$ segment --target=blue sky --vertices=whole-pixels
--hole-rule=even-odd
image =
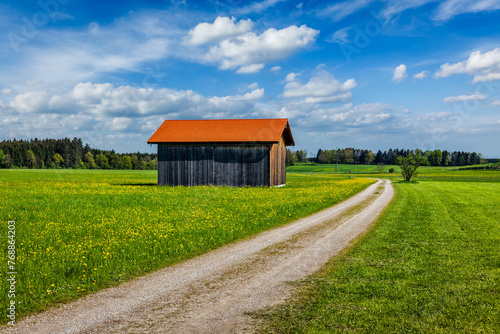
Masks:
[[[154,152],[156,148],[147,145],[146,141],[165,119],[236,118],[289,118],[297,149],[305,149],[313,156],[319,148],[351,147],[371,149],[408,148],[477,151],[488,157],[500,157],[500,2],[491,0],[401,1],[390,0],[314,1],[265,0],[252,2],[239,0],[177,1],[109,1],[42,0],[38,1],[3,1],[0,6],[0,139],[80,137],[93,147],[124,152]]]

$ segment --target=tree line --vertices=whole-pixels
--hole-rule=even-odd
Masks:
[[[295,151],[287,150],[287,157],[286,159],[287,165],[292,165],[297,162],[315,162],[325,164],[333,164],[338,162],[340,164],[363,164],[367,165],[374,164],[378,164],[395,165],[398,157],[417,156],[425,158],[431,166],[464,166],[484,163],[484,159],[481,153],[456,151],[452,152],[437,149],[432,151],[428,150],[424,151],[417,149],[413,150],[405,149],[391,149],[384,151],[379,150],[376,154],[369,150],[350,148],[326,150],[319,149],[315,157],[311,158],[307,158],[307,151]]]
[[[55,139],[7,140],[0,142],[0,167],[5,168],[61,168],[84,169],[126,169],[145,170],[156,169],[157,165],[157,154],[140,153],[126,154],[121,154],[117,153],[113,150],[103,150],[92,148],[87,144],[83,145],[82,139],[74,137],[72,140],[68,138],[60,139]]]

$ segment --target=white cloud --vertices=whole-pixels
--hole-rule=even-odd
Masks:
[[[260,99],[264,96],[264,90],[265,89],[261,88],[260,89],[256,89],[249,93],[242,95],[231,96],[227,98],[230,101],[254,101]]]
[[[382,129],[403,129],[407,127],[408,117],[392,106],[384,103],[373,103],[357,105],[350,103],[345,104],[334,108],[321,108],[304,111],[307,107],[290,105],[285,107],[288,115],[293,114],[293,123],[307,130],[333,131],[340,133],[351,135],[361,129],[375,131]]]
[[[423,71],[419,73],[414,75],[413,78],[416,79],[420,80],[426,78],[429,74],[429,72],[427,71]]]
[[[116,87],[109,83],[101,84],[79,83],[67,93],[51,95],[45,92],[30,92],[17,95],[9,104],[10,110],[22,114],[77,114],[94,115],[94,117],[145,117],[159,115],[182,115],[187,118],[204,118],[206,113],[217,111],[221,112],[230,117],[235,113],[252,111],[253,105],[240,102],[250,103],[264,97],[264,89],[256,87],[252,92],[241,95],[218,97],[205,97],[190,90],[183,91],[164,88],[158,89],[123,86]]]
[[[299,27],[293,25],[279,30],[271,28],[258,35],[254,32],[250,32],[228,39],[223,40],[216,46],[212,46],[203,58],[204,62],[215,63],[219,63],[219,68],[224,70],[240,68],[243,73],[260,68],[266,63],[286,58],[292,55],[302,49],[310,45],[314,42],[319,31],[303,25]]]
[[[180,39],[181,35],[177,28],[172,28],[164,17],[165,11],[156,13],[132,13],[127,17],[118,19],[106,26],[100,26],[95,23],[80,29],[44,29],[39,31],[35,43],[29,43],[22,46],[22,51],[14,62],[14,67],[1,66],[2,73],[1,84],[9,82],[9,86],[19,91],[25,91],[32,90],[31,86],[66,90],[79,82],[94,80],[101,75],[121,71],[146,72],[144,68],[146,63],[163,59],[172,55],[172,44]]]
[[[262,64],[250,64],[252,65],[248,65],[240,67],[236,72],[236,73],[245,74],[256,73],[260,71],[266,65]]]
[[[348,26],[337,31],[332,35],[331,42],[339,43],[340,44],[349,43],[351,42],[349,38],[349,31],[352,27],[353,26]]]
[[[251,5],[245,6],[238,6],[234,7],[231,11],[233,14],[242,15],[246,15],[252,13],[261,13],[268,9],[268,8],[272,7],[278,3],[287,0],[264,0],[264,1],[252,3]],[[220,0],[218,3],[222,3]],[[241,2],[237,2],[238,5]]]
[[[438,0],[389,0],[386,7],[381,11],[382,16],[388,20],[392,17],[406,10],[419,7],[428,3],[432,2],[436,2]]]
[[[489,107],[493,107],[500,106],[500,100],[494,100],[496,101],[492,101],[489,105]]]
[[[500,3],[495,0],[446,0],[441,2],[440,0],[439,5],[432,15],[432,19],[438,21],[446,21],[451,19],[458,15],[466,13],[477,13],[479,12],[496,10],[500,9]],[[417,8],[424,5],[435,2],[438,2],[437,0],[389,0],[386,7],[381,12],[382,16],[388,20],[393,17],[409,9]]]
[[[131,118],[127,117],[116,117],[111,121],[110,128],[111,130],[118,131],[123,131],[129,129],[131,125],[135,122]]]
[[[1,93],[7,95],[11,93],[12,91],[12,90],[8,88],[5,88],[1,90]]]
[[[394,69],[392,81],[399,82],[400,82],[406,78],[407,77],[407,73],[406,72],[407,68],[406,65],[402,64],[400,65]]]
[[[433,19],[441,21],[445,21],[450,19],[458,15],[466,13],[477,13],[479,12],[496,10],[500,9],[500,2],[495,0],[448,0],[441,3],[435,13]]]
[[[88,26],[88,29],[90,33],[95,34],[99,33],[100,29],[100,28],[99,24],[95,22],[91,22]]]
[[[473,82],[475,83],[489,81],[500,80],[500,48],[496,48],[483,54],[479,51],[472,52],[467,60],[453,64],[448,63],[441,65],[440,69],[434,75],[435,78],[439,78],[448,77],[454,74],[459,74],[466,73],[464,74],[474,75]]]
[[[352,1],[347,1],[331,5],[323,9],[318,12],[318,16],[331,18],[335,21],[339,21],[363,8],[367,7],[371,3],[375,0],[354,0]]]
[[[342,83],[335,79],[333,75],[325,71],[321,71],[318,75],[313,77],[304,85],[299,79],[298,81],[296,73],[291,73],[287,75],[286,79],[288,83],[284,87],[283,97],[300,98],[304,98],[304,102],[311,103],[345,102],[352,98],[352,94],[350,91],[357,85],[354,79],[349,79]]]
[[[12,102],[10,102],[10,107],[16,110],[20,113],[33,113],[37,112],[47,104],[48,102],[47,94],[44,92],[27,92],[29,93],[24,93],[16,96]]]
[[[247,86],[249,89],[253,90],[258,89],[259,86],[257,82],[255,82]]]
[[[270,71],[273,72],[277,72],[281,70],[283,68],[280,66],[275,66],[271,68]]]
[[[446,97],[444,98],[444,102],[449,103],[459,102],[466,101],[483,100],[487,97],[483,94],[478,93],[474,93],[472,94]]]
[[[295,80],[298,75],[298,74],[292,72],[287,75],[285,80],[288,82],[293,81]]]
[[[185,40],[185,44],[195,45],[199,45],[211,42],[216,42],[249,32],[252,28],[253,24],[250,19],[240,21],[235,24],[236,18],[234,17],[231,18],[227,17],[217,17],[213,23],[200,23],[188,32],[188,36]]]

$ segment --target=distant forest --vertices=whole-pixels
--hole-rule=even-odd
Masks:
[[[0,143],[0,167],[5,168],[27,168],[40,169],[44,168],[99,169],[123,169],[146,170],[156,169],[157,163],[157,154],[140,153],[124,154],[117,153],[113,150],[103,150],[92,148],[87,144],[83,145],[81,138],[45,139],[41,140],[35,139],[29,140],[5,140]]]
[[[151,170],[157,168],[157,154],[135,153],[120,154],[113,151],[92,148],[87,144],[83,145],[81,138],[65,139],[57,139],[5,140],[0,143],[0,168],[34,168],[38,169],[47,168],[98,169],[120,169]],[[339,164],[379,164],[394,165],[398,156],[419,155],[427,158],[431,166],[462,166],[479,164],[493,161],[485,161],[480,153],[472,152],[451,152],[438,150],[430,151],[399,149],[391,149],[384,151],[379,150],[376,154],[369,150],[349,148],[334,150],[318,150],[316,157],[308,157],[307,151],[302,150],[296,151],[287,150],[286,161],[287,165],[292,165],[297,162],[314,162],[326,164],[337,163],[337,158]]]
[[[337,158],[339,164],[378,164],[395,165],[397,157],[411,155],[415,156],[417,155],[426,157],[431,166],[464,166],[485,163],[483,157],[480,153],[458,152],[460,151],[451,152],[438,150],[430,151],[422,151],[418,149],[414,150],[402,149],[391,149],[384,151],[379,150],[376,154],[369,150],[349,148],[334,150],[325,150],[319,149],[315,158],[307,158],[307,152],[302,150],[298,151],[287,150],[287,165],[292,165],[297,162],[304,162],[311,161],[325,164],[332,164],[337,163]]]

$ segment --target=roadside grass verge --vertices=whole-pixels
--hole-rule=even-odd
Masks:
[[[143,274],[207,252],[221,246],[308,215],[342,201],[376,181],[362,178],[351,179],[343,175],[287,175],[287,185],[281,188],[179,187],[156,187],[156,171],[40,170],[0,170],[0,218],[1,222],[0,255],[0,294],[8,296],[9,283],[7,279],[8,221],[15,221],[17,320],[26,315],[46,308],[59,302],[70,300]],[[7,310],[9,299],[1,297],[0,301],[2,310]],[[9,319],[2,315],[0,323],[6,323]]]
[[[395,183],[396,196],[370,233],[364,235],[356,245],[330,261],[319,273],[304,281],[298,283],[299,289],[289,302],[267,310],[257,316],[263,323],[259,331],[263,333],[476,333],[500,333],[500,182],[429,182]]]

